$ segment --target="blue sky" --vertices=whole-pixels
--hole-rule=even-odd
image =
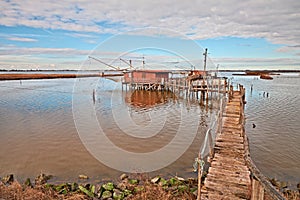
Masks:
[[[237,0],[217,1],[209,2],[200,0],[176,1],[136,1],[132,0],[116,1],[118,0],[89,2],[79,1],[26,1],[9,0],[0,2],[0,69],[110,69],[98,62],[87,59],[89,55],[99,58],[108,63],[125,67],[125,63],[120,62],[119,58],[132,59],[135,67],[141,67],[141,60],[143,56],[148,68],[189,68],[193,65],[200,70],[203,66],[203,48],[208,48],[209,54],[209,66],[214,69],[218,64],[221,69],[300,69],[300,12],[300,1],[296,0],[278,1],[242,1]]]

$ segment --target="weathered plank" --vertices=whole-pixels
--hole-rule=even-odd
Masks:
[[[223,115],[221,133],[217,135],[214,151],[214,155],[204,183],[205,192],[203,195],[202,199],[250,199],[251,195],[251,186],[250,171],[246,165],[245,156],[245,150],[243,126],[241,123],[243,121],[241,113],[243,110],[241,102],[243,96],[238,92],[233,92],[233,96],[225,108],[225,112]]]

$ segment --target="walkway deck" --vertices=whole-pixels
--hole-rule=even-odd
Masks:
[[[214,156],[202,189],[203,191],[201,199],[214,199],[218,200],[225,199],[231,200],[238,199],[251,199],[251,186],[250,171],[246,164],[245,153],[243,119],[243,99],[243,92],[235,91],[227,104],[226,109],[223,115],[223,124],[221,134],[217,135],[214,151]]]

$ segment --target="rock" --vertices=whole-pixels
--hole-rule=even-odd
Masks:
[[[98,198],[100,198],[102,194],[105,190],[102,186],[97,184],[95,189],[95,193]]]
[[[87,183],[83,185],[86,189],[90,189],[91,184],[89,183]]]
[[[288,183],[284,181],[282,182],[280,182],[280,188],[282,188],[283,189],[288,187]]]
[[[159,182],[160,181],[160,177],[158,176],[156,177],[151,179],[151,183],[155,184]]]
[[[129,179],[129,181],[128,182],[133,185],[135,185],[139,184],[139,180],[135,179]]]
[[[94,193],[93,193],[84,187],[80,185],[78,186],[81,191],[90,197],[94,197]]]
[[[135,193],[139,192],[144,191],[145,188],[142,186],[138,186],[134,188],[134,192],[137,192]]]
[[[169,187],[165,190],[172,192],[177,191],[178,187],[177,189],[177,186],[172,186],[170,187]]]
[[[181,177],[176,176],[175,178],[179,181],[183,181],[181,182],[185,181],[185,179]]]
[[[282,192],[284,193],[282,194],[285,194],[287,196],[292,196],[293,195],[293,191],[287,188],[284,188]]]
[[[90,191],[94,194],[95,194],[96,189],[95,185],[93,185],[90,187]]]
[[[88,179],[90,178],[86,175],[81,174],[80,176],[79,174],[79,179]]]
[[[114,187],[114,184],[110,182],[107,183],[102,185],[103,188],[108,191],[113,191]]]
[[[108,199],[112,197],[112,193],[109,191],[104,191],[102,194],[101,198],[104,199]]]
[[[24,183],[24,185],[28,187],[32,187],[32,184],[30,178],[27,178]]]
[[[127,189],[126,184],[122,183],[120,183],[117,185],[117,189],[118,188],[123,191]]]
[[[52,189],[55,187],[53,184],[49,184],[47,183],[43,186],[47,189],[53,188]]]
[[[114,191],[113,194],[113,199],[116,200],[120,200],[124,199],[125,196],[123,192],[117,189],[112,190]]]
[[[2,178],[2,182],[5,184],[9,184],[13,182],[14,180],[14,178],[13,174],[11,174],[7,175],[7,176]]]
[[[273,177],[270,181],[272,185],[278,188],[280,187],[280,185],[279,181],[274,178]]]
[[[198,180],[194,178],[188,178],[188,183],[191,185],[198,185]]]
[[[74,183],[71,184],[71,188],[70,188],[72,192],[75,192],[78,188],[78,184],[74,182]]]
[[[121,180],[124,180],[128,178],[128,175],[124,173],[124,175],[123,173],[120,177]]]
[[[132,191],[127,189],[126,189],[124,190],[123,191],[125,196],[128,196],[132,194]]]
[[[181,192],[187,191],[188,189],[189,188],[185,185],[179,185],[178,187],[178,191]]]
[[[40,175],[35,178],[35,184],[37,185],[41,185],[45,184],[48,180],[52,178],[52,175],[46,175],[42,173]]]
[[[297,186],[298,191],[300,192],[300,183],[298,183]]]
[[[66,195],[68,193],[68,189],[66,188],[61,189],[58,193],[58,194],[62,194]]]
[[[176,178],[171,178],[170,177],[169,182],[172,186],[177,185],[181,182]]]
[[[68,188],[67,184],[61,184],[59,185],[53,186],[54,190],[58,192],[59,193],[61,193],[63,190]]]
[[[163,187],[168,185],[168,181],[167,181],[163,178],[161,178],[159,182],[159,185]]]

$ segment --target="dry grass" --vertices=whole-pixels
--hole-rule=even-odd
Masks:
[[[55,200],[59,199],[76,200],[81,200],[88,199],[88,198],[81,194],[74,194],[67,196],[62,195],[58,195],[57,193],[52,190],[41,187],[29,188],[31,187],[23,187],[17,182],[13,182],[13,183],[7,186],[6,186],[1,183],[0,184],[0,200]]]

